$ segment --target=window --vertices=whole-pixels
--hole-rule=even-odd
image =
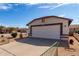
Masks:
[[[45,19],[42,19],[42,22],[45,22]]]

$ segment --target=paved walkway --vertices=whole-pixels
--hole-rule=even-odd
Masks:
[[[71,47],[68,49],[63,48],[65,47],[59,47],[58,52],[59,56],[79,56],[79,43],[74,37],[70,36],[69,39],[69,40],[72,39],[74,40],[74,45],[68,45]],[[63,45],[63,44],[62,43],[62,45]]]

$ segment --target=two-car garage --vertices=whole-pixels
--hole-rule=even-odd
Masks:
[[[30,29],[32,29],[32,37],[44,38],[53,39],[60,39],[61,26],[60,24],[52,24],[50,25],[46,25],[34,26]]]

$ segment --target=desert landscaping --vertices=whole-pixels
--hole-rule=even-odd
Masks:
[[[7,28],[3,26],[0,26],[0,45],[9,44],[7,43],[12,42],[16,39],[22,38],[26,38],[28,35],[26,31],[26,28],[25,30],[23,29],[11,28],[13,27]]]
[[[36,57],[36,55],[39,56],[43,54],[44,52],[47,54],[44,55],[51,55],[50,53],[52,52],[52,55],[54,55],[63,56],[61,55],[66,56],[78,56],[79,54],[78,49],[79,51],[79,45],[78,47],[79,43],[79,36],[78,32],[77,34],[78,30],[74,30],[73,33],[73,35],[69,36],[69,38],[68,42],[71,38],[74,42],[74,45],[69,44],[69,46],[67,46],[68,43],[64,41],[61,41],[58,47],[58,49],[56,45],[54,49],[54,45],[52,48],[54,50],[51,50],[51,52],[47,53],[49,52],[46,53],[45,51],[47,51],[50,47],[51,49],[52,44],[53,44],[57,41],[53,40],[44,40],[40,39],[38,40],[33,38],[32,40],[32,38],[28,38],[28,34],[27,33],[23,33],[17,32],[17,35],[14,39],[11,35],[11,33],[8,33],[0,34],[0,55],[9,56],[27,56],[25,55],[30,56],[31,56],[35,55]],[[72,31],[74,29],[70,30],[71,34],[70,32],[71,35]],[[22,38],[21,36],[22,33]],[[35,53],[33,52],[36,51]],[[14,48],[11,48],[12,47]],[[29,50],[31,51],[28,51]],[[57,51],[59,52],[56,52]],[[58,54],[55,54],[56,53]]]

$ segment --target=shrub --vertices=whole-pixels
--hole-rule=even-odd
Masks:
[[[77,31],[74,32],[79,34],[79,30]]]
[[[75,31],[75,33],[78,33],[78,31]]]
[[[10,34],[12,35],[11,36],[14,38],[18,35],[16,34],[18,33],[14,32]]]
[[[4,35],[1,35],[1,37],[4,37]]]
[[[69,31],[69,36],[73,36],[74,31]]]
[[[79,30],[78,33],[79,35]]]
[[[5,40],[0,41],[3,42],[5,42]]]

